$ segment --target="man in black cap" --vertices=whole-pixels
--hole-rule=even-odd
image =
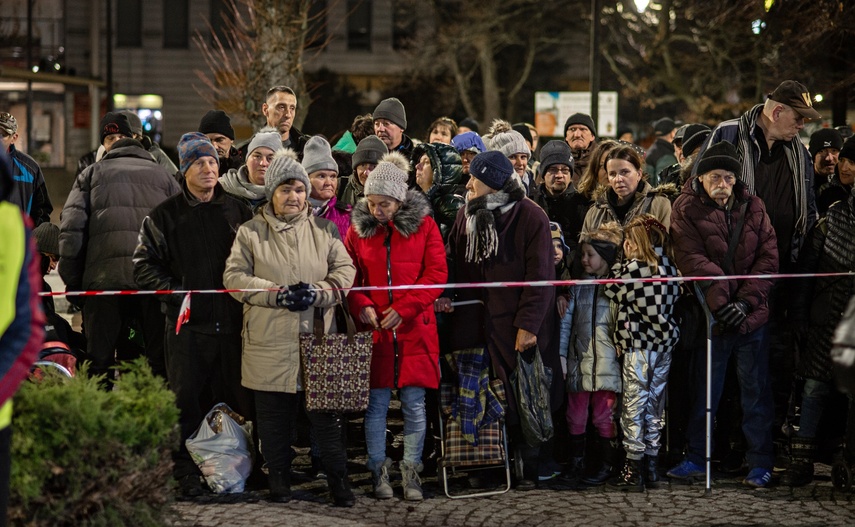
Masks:
[[[675,148],[672,143],[676,133],[676,125],[673,119],[667,117],[663,117],[654,123],[654,131],[656,136],[656,140],[646,153],[645,160],[645,171],[650,178],[650,183],[654,186],[658,184],[660,173],[666,168],[677,162]]]
[[[50,221],[50,215],[53,209],[46,186],[45,179],[40,167],[34,159],[16,149],[15,144],[19,137],[17,120],[9,113],[3,111],[0,115],[0,147],[11,158],[12,184],[7,200],[16,204],[23,211],[29,215],[35,226]]]
[[[543,182],[535,200],[544,210],[551,221],[556,222],[560,225],[567,244],[570,250],[575,250],[589,204],[587,199],[577,193],[571,182],[574,160],[569,146],[565,141],[553,140],[545,144],[541,151],[539,168],[540,178]]]
[[[235,134],[228,115],[223,110],[210,110],[202,118],[199,125],[198,132],[205,134],[214,146],[219,157],[219,175],[222,177],[230,169],[239,169],[243,164],[243,160],[238,151],[234,146]]]
[[[374,123],[374,129],[376,136],[382,140],[390,152],[396,152],[401,153],[410,161],[414,147],[412,140],[404,133],[407,127],[407,121],[405,108],[399,99],[393,97],[385,99],[378,104],[373,113]]]
[[[105,114],[101,122],[101,140],[107,152],[101,160],[85,169],[76,179],[62,210],[59,245],[59,273],[69,291],[106,290],[137,290],[133,275],[132,256],[137,245],[140,225],[150,210],[181,190],[174,176],[161,167],[132,135],[127,117],[119,112]],[[87,339],[87,358],[93,362],[89,371],[93,375],[107,373],[116,361],[116,348],[125,340],[133,320],[141,320],[147,357],[155,373],[165,374],[163,351],[163,318],[157,300],[150,296],[89,296],[83,307],[83,322]]]
[[[590,115],[579,113],[575,113],[568,118],[564,125],[564,134],[565,140],[570,147],[574,159],[573,176],[573,185],[577,185],[589,163],[589,157],[591,153],[597,145],[596,138],[597,134],[595,125]]]
[[[762,200],[748,193],[740,177],[742,167],[732,143],[721,142],[707,149],[697,163],[698,176],[690,180],[674,203],[671,219],[671,233],[677,266],[684,276],[758,275],[775,273],[778,269],[777,243]],[[770,482],[774,460],[771,429],[774,408],[769,387],[768,327],[769,307],[766,301],[772,283],[765,280],[730,280],[712,282],[703,286],[704,300],[716,319],[712,341],[712,361],[709,366],[712,385],[710,395],[713,415],[717,411],[731,355],[736,363],[743,412],[742,427],[748,445],[747,460],[749,472],[743,483],[752,487],[765,487]],[[703,476],[706,407],[705,384],[696,381],[687,435],[688,443],[687,459],[667,472],[670,478],[687,479]],[[694,379],[701,379],[708,373],[705,360],[695,360]]]
[[[821,128],[813,133],[810,137],[809,148],[808,148],[813,160],[815,177],[814,186],[817,197],[819,194],[819,188],[831,181],[833,175],[837,164],[839,152],[843,145],[843,139],[839,131],[833,128]]]
[[[807,88],[797,81],[789,80],[783,82],[769,95],[764,103],[756,105],[738,118],[719,123],[702,147],[700,157],[708,146],[725,140],[734,144],[742,164],[742,179],[749,193],[763,200],[777,239],[780,273],[792,273],[804,238],[817,216],[813,181],[814,174],[812,157],[800,140],[799,133],[807,120],[817,120],[822,116],[812,107],[812,98]],[[773,430],[780,434],[786,417],[794,367],[794,354],[792,329],[787,317],[788,303],[788,281],[776,281],[769,296],[770,318],[769,322],[771,374],[776,416]]]

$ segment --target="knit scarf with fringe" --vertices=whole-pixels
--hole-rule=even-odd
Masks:
[[[496,217],[510,210],[517,201],[511,201],[511,195],[503,191],[498,192],[478,197],[467,202],[465,212],[467,222],[466,227],[467,240],[465,258],[467,262],[481,263],[498,254],[498,237],[495,225]]]

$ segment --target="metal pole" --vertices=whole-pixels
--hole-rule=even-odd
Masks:
[[[106,108],[107,112],[113,111],[113,68],[112,62],[113,56],[112,51],[113,47],[112,38],[113,33],[112,28],[112,0],[106,0],[106,44],[105,48],[106,56]]]
[[[33,97],[32,80],[28,78],[27,83],[26,116],[26,134],[25,141],[27,154],[33,155],[34,149],[32,142],[33,116]],[[26,53],[27,69],[32,73],[33,63],[32,49],[33,45],[33,4],[34,0],[27,0],[27,49]]]
[[[706,400],[705,423],[706,434],[705,441],[705,497],[711,496],[711,446],[712,440],[712,396],[711,392],[712,382],[712,339],[713,335],[712,330],[715,322],[711,312],[705,300],[705,296],[698,282],[694,282],[693,285],[695,295],[702,306],[707,324],[706,375]]]
[[[590,36],[590,83],[591,105],[591,117],[595,127],[599,127],[598,121],[599,109],[600,73],[600,44],[599,31],[601,11],[601,0],[592,0],[591,4],[592,14],[592,18]]]

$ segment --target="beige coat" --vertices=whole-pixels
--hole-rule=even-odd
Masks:
[[[648,213],[652,215],[668,229],[670,229],[671,203],[667,196],[671,194],[676,194],[677,190],[675,186],[668,184],[652,189],[649,183],[642,181],[633,197],[633,204],[621,225],[626,226],[630,220],[641,214]],[[582,232],[591,232],[608,222],[616,222],[620,223],[608,199],[608,193],[614,194],[610,187],[600,187],[594,198],[594,202],[588,210],[584,222]]]
[[[340,239],[337,227],[331,221],[311,216],[308,207],[306,213],[289,222],[277,220],[269,204],[251,220],[240,227],[226,264],[224,275],[224,286],[230,289],[276,289],[301,282],[312,284],[316,288],[328,289],[332,287],[328,279],[334,279],[341,287],[351,287],[355,277],[355,268]],[[314,311],[292,312],[276,304],[277,291],[251,293],[232,293],[233,297],[244,304],[243,317],[242,385],[253,390],[295,393],[302,385],[300,364],[299,333],[312,331]],[[314,304],[315,309],[333,307],[339,301],[332,291],[320,291]],[[334,326],[333,309],[326,309],[324,315],[326,331]]]

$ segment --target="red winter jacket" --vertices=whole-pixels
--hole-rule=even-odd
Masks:
[[[726,255],[732,230],[736,228],[739,217],[743,214],[747,215],[739,241],[734,252],[732,274],[742,275],[757,274],[775,274],[778,270],[778,254],[776,237],[762,200],[755,196],[748,194],[743,183],[738,179],[733,189],[734,200],[729,210],[721,207],[709,197],[696,176],[687,181],[673,205],[671,220],[671,232],[675,257],[678,268],[684,276],[724,276],[723,262]],[[726,281],[713,281],[706,290],[706,301],[713,313],[730,302],[743,299],[751,308],[751,312],[739,328],[739,333],[745,334],[757,329],[768,321],[769,312],[767,298],[773,282],[766,280],[730,280]]]
[[[361,200],[352,211],[350,228],[345,239],[345,247],[353,260],[357,271],[354,286],[387,286],[389,269],[392,285],[429,284],[444,284],[447,278],[447,268],[444,245],[437,225],[430,215],[430,205],[421,193],[410,191],[401,207],[387,226],[379,223],[369,212],[365,200]],[[398,367],[398,387],[413,386],[437,389],[439,382],[439,348],[434,303],[443,290],[437,289],[394,290],[390,301],[388,291],[351,292],[348,296],[348,304],[353,317],[357,318],[364,307],[373,306],[379,319],[383,319],[383,313],[390,305],[404,319],[397,331]],[[395,372],[395,349],[392,330],[379,330],[374,332],[374,345],[371,368],[371,388],[393,388]],[[388,229],[392,229],[388,253],[386,242]]]

